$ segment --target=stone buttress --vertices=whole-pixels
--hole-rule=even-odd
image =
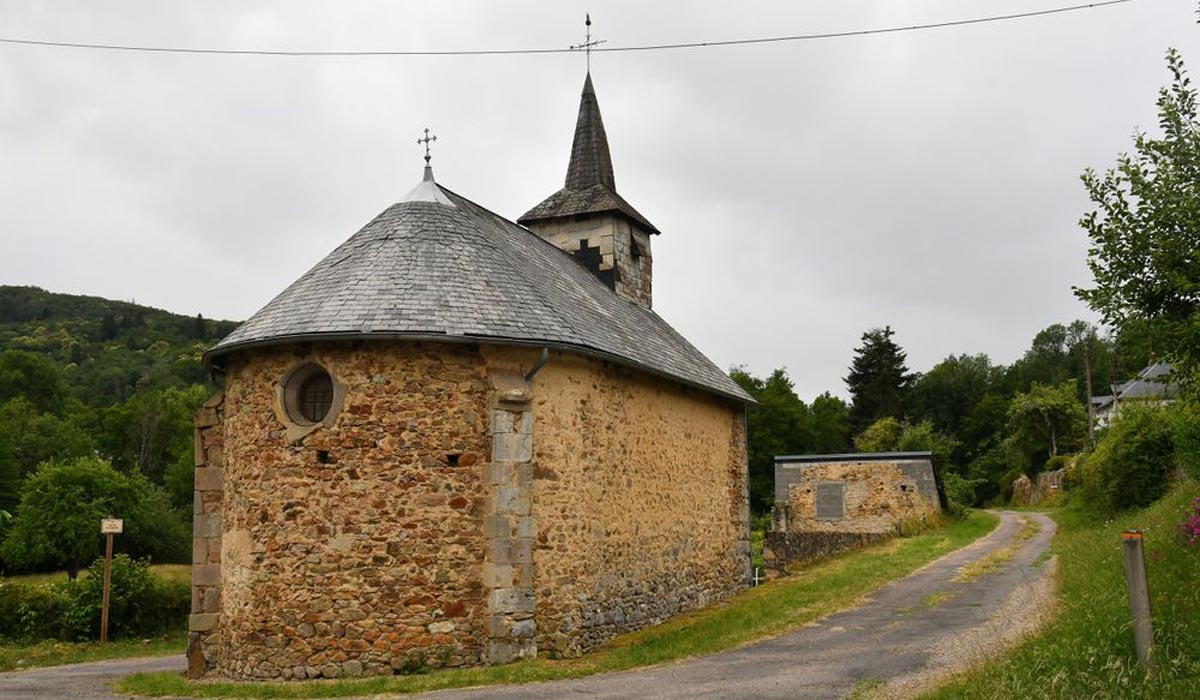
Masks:
[[[484,519],[484,533],[489,542],[487,561],[483,567],[483,582],[488,591],[489,608],[487,662],[498,663],[536,656],[532,546],[535,528],[532,512],[533,460],[533,419],[530,388],[518,373],[492,372],[491,379],[494,389],[490,412],[490,428],[492,439],[492,460],[484,467],[488,507]]]
[[[201,677],[216,665],[220,647],[213,636],[219,634],[221,606],[221,561],[224,458],[223,432],[224,392],[218,391],[206,401],[195,417],[194,445],[195,449],[192,579],[192,596],[187,653],[189,678]]]

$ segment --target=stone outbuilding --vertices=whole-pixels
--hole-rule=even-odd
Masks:
[[[779,456],[775,458],[775,485],[772,530],[767,533],[765,546],[771,568],[782,569],[788,564],[815,558],[883,539],[898,533],[906,521],[922,521],[946,507],[944,491],[930,452],[895,452],[824,455]]]
[[[205,355],[223,385],[196,416],[196,449],[193,590],[188,675],[292,679],[401,672],[415,668],[503,662],[538,655],[575,656],[615,636],[718,601],[749,584],[749,551],[745,409],[749,396],[651,309],[651,238],[659,231],[617,193],[607,140],[590,76],[585,83],[565,187],[514,223],[435,182],[428,165],[422,180]]]

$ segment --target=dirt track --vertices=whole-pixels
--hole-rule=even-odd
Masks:
[[[1003,512],[1001,524],[985,538],[945,556],[905,578],[884,586],[858,607],[828,617],[783,636],[733,650],[649,668],[546,683],[437,692],[415,697],[431,700],[521,699],[542,700],[583,696],[600,699],[652,697],[656,700],[779,698],[806,700],[843,698],[856,690],[887,682],[891,693],[909,693],[936,679],[942,673],[992,655],[1007,640],[1032,626],[1049,602],[1053,563],[1045,558],[1055,526],[1045,515]],[[59,698],[106,700],[114,697],[106,688],[113,679],[138,671],[183,670],[180,656],[100,662],[0,674],[0,700]],[[962,567],[981,561],[995,564],[994,570],[963,579]],[[1022,518],[1038,523],[1040,530],[1031,537],[1021,538]]]

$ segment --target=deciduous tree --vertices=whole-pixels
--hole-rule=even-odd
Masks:
[[[1082,177],[1087,193],[1096,207],[1079,221],[1090,239],[1088,261],[1094,280],[1092,287],[1075,289],[1077,295],[1103,316],[1105,323],[1119,328],[1142,321],[1150,327],[1161,349],[1175,362],[1193,369],[1200,365],[1200,126],[1196,94],[1179,53],[1172,48],[1166,58],[1173,79],[1170,86],[1161,88],[1157,103],[1160,135],[1136,134],[1133,154],[1120,154],[1114,167],[1101,174],[1089,168]]]
[[[122,475],[100,458],[86,457],[68,461],[43,463],[23,484],[20,503],[11,527],[0,548],[5,564],[24,569],[65,568],[72,579],[101,552],[100,519],[109,515],[121,517],[127,522],[119,543],[120,549],[166,561],[183,559],[187,539],[182,523],[171,509],[164,494],[139,474]]]
[[[1076,396],[1073,382],[1065,382],[1056,386],[1034,383],[1029,392],[1016,395],[1011,402],[1008,413],[1012,434],[1028,453],[1045,451],[1047,458],[1057,456],[1061,448],[1075,446],[1083,433],[1086,422],[1084,410]]]

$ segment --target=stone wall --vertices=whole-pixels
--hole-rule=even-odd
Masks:
[[[488,436],[490,385],[478,351],[467,346],[378,343],[360,346],[326,343],[307,348],[284,348],[245,352],[232,357],[227,368],[224,429],[225,473],[221,559],[222,599],[220,674],[236,678],[270,677],[297,678],[389,673],[407,667],[475,664],[480,660],[488,608],[479,575],[487,544],[480,524],[486,504],[481,468],[490,451]],[[308,359],[320,363],[346,388],[345,406],[331,424],[292,442],[276,411],[277,383],[291,367]]]
[[[851,532],[795,532],[767,531],[764,538],[763,557],[765,567],[771,576],[786,574],[788,567],[828,557],[835,554],[856,549],[889,539],[893,533]]]
[[[932,468],[929,462],[871,461],[847,461],[777,464],[775,529],[790,532],[826,532],[895,533],[903,519],[924,517],[931,512],[939,510],[938,499]],[[844,490],[844,513],[842,517],[821,517],[817,507],[818,492],[823,484],[838,485]]]
[[[575,254],[582,242],[587,241],[589,246],[599,248],[599,271],[611,271],[613,288],[619,295],[646,308],[652,307],[652,260],[650,234],[625,218],[608,214],[593,215],[537,221],[529,224],[532,231],[568,253]]]
[[[608,363],[556,351],[530,384],[525,378],[541,349],[377,341],[324,343],[243,351],[227,357],[225,390],[198,414],[196,557],[189,674],[291,679],[381,674],[417,667],[457,666],[535,656],[579,654],[614,636],[715,601],[748,585],[749,535],[744,414],[739,404]],[[320,425],[296,431],[281,412],[279,382],[290,370],[305,362],[317,362],[332,374],[341,410]]]
[[[1018,506],[1043,504],[1056,498],[1062,493],[1062,483],[1068,467],[1062,469],[1038,473],[1036,481],[1031,481],[1025,474],[1013,481],[1012,487],[1013,493],[1013,504]]]
[[[574,657],[619,633],[654,624],[680,612],[701,607],[746,587],[749,579],[749,516],[747,495],[744,414],[741,406],[677,384],[593,360],[553,352],[549,363],[535,377],[533,389],[533,511],[535,528],[533,562],[538,654]]]

